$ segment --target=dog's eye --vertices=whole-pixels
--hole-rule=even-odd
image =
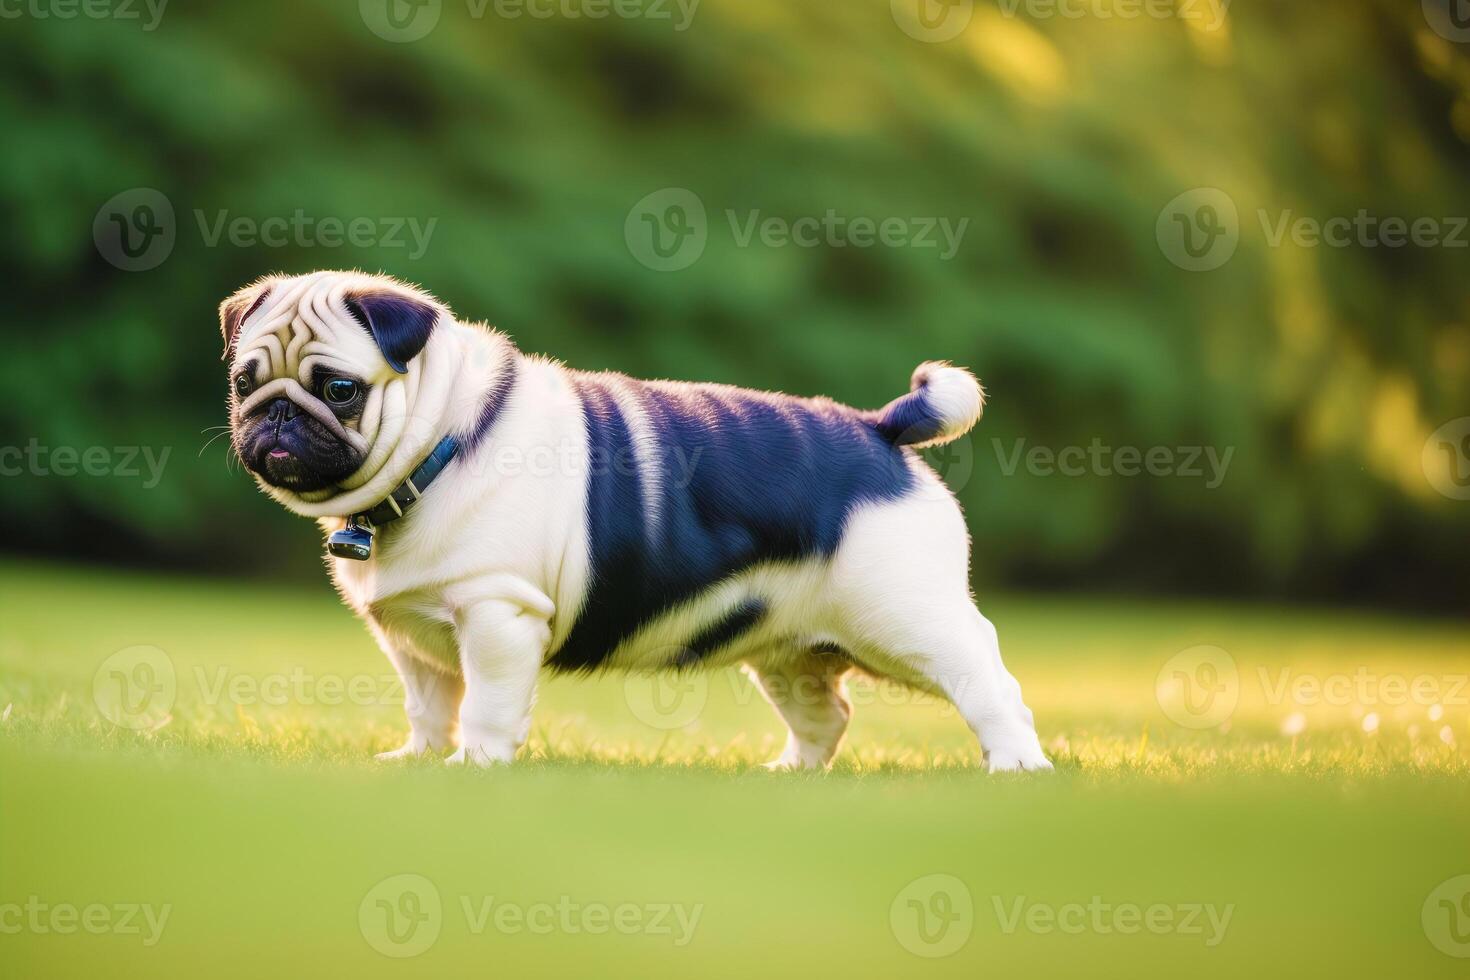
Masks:
[[[243,399],[249,396],[253,389],[253,381],[248,373],[241,373],[234,378],[233,385],[234,392],[238,398]]]
[[[323,397],[329,403],[336,405],[346,405],[355,399],[360,388],[356,381],[346,378],[334,378],[327,381],[323,386]]]

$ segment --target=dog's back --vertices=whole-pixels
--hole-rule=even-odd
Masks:
[[[916,372],[913,391],[878,412],[861,411],[832,401],[711,384],[642,381],[611,373],[567,372],[583,407],[590,461],[586,518],[591,560],[591,584],[572,631],[550,662],[558,670],[593,670],[645,623],[725,579],[761,562],[795,562],[830,557],[839,544],[848,515],[860,504],[901,498],[915,489],[915,459],[905,443],[942,440],[968,428],[979,411],[980,391],[969,373],[942,365],[927,365]],[[929,380],[947,371],[946,384],[973,391],[973,404],[959,398],[959,408],[936,397]],[[753,621],[760,611],[750,604],[731,611],[732,618]]]

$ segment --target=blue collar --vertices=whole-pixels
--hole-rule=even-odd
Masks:
[[[435,448],[424,462],[385,499],[368,511],[353,514],[344,529],[333,532],[328,536],[328,550],[333,556],[354,560],[366,560],[371,557],[375,527],[391,523],[406,515],[428,487],[457,455],[461,446],[454,436],[446,436]]]

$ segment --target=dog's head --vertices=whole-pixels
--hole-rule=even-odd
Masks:
[[[385,276],[338,272],[321,272],[295,277],[270,276],[237,292],[220,306],[220,320],[229,372],[229,402],[233,447],[245,466],[271,495],[296,512],[313,516],[342,515],[374,503],[388,492],[403,459],[412,459],[418,448],[407,421],[412,416],[433,424],[436,400],[423,398],[427,389],[443,388],[445,370],[435,371],[427,348],[447,310],[429,294]],[[416,441],[431,437],[422,431]]]

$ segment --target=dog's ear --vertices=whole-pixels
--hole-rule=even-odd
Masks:
[[[243,288],[222,302],[219,309],[220,325],[224,347],[223,360],[229,361],[234,353],[237,336],[240,328],[248,318],[258,310],[271,293],[273,281],[265,280]]]
[[[388,363],[398,374],[407,373],[407,362],[423,350],[442,311],[435,304],[405,293],[385,290],[376,290],[349,294],[344,299],[347,309],[353,318],[371,334]]]

